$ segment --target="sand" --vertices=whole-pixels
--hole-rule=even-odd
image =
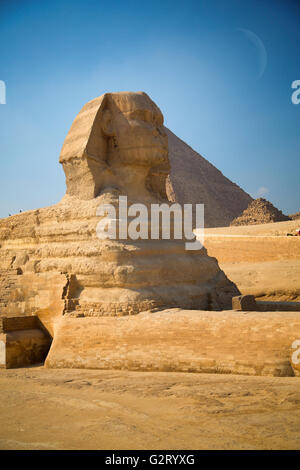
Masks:
[[[260,377],[203,374],[81,370],[74,369],[52,370],[37,367],[0,371],[1,400],[0,405],[0,449],[195,449],[300,449],[300,378]]]
[[[38,366],[29,368],[0,370],[0,449],[180,449],[300,449],[300,377],[270,377],[221,374],[207,374],[164,372],[140,372],[63,369],[55,370]],[[286,234],[299,226],[297,221],[252,226],[219,228],[207,230],[208,251],[212,256],[217,255],[222,268],[244,293],[255,293],[259,296],[285,300],[300,300],[300,237],[287,240]]]

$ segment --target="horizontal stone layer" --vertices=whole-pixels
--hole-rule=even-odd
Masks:
[[[291,361],[293,341],[300,339],[300,318],[298,313],[284,312],[265,313],[261,312],[212,312],[172,309],[154,313],[145,312],[132,317],[108,318],[63,318],[55,324],[55,336],[46,363],[46,367],[65,368],[119,369],[154,371],[180,371],[282,376],[293,376],[298,371]]]

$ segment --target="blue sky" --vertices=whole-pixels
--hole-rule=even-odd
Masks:
[[[0,0],[0,42],[1,46],[0,79],[6,82],[6,105],[0,104],[0,165],[1,175],[0,198],[0,218],[16,212],[45,206],[58,202],[65,193],[64,175],[58,160],[61,147],[73,119],[85,102],[108,91],[146,91],[164,113],[165,125],[254,197],[264,196],[287,214],[300,210],[299,190],[300,160],[300,105],[291,104],[292,82],[300,78],[300,0],[256,0],[154,1],[63,1]]]

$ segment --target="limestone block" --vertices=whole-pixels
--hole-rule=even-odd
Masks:
[[[173,371],[244,374],[251,375],[291,376],[295,374],[291,364],[291,348],[294,341],[300,337],[300,318],[297,312],[250,312],[246,315],[241,312],[212,312],[172,309],[154,313],[145,312],[131,317],[127,316],[114,318],[108,317],[63,318],[56,324],[54,339],[45,366],[54,368],[122,369],[152,371]]]
[[[254,295],[239,295],[241,296],[236,296],[232,298],[232,306],[233,310],[242,311],[254,311],[258,310]]]
[[[37,329],[30,329],[28,330],[19,330],[6,333],[0,335],[0,367],[5,368],[12,368],[26,366],[33,364],[44,362],[50,347],[51,341],[48,335],[44,331]]]
[[[62,315],[65,307],[64,290],[68,283],[67,275],[57,272],[36,273],[26,272],[21,275],[11,274],[10,270],[0,272],[0,305],[0,327],[1,332],[1,317],[8,317],[3,321],[7,322],[14,321],[14,329],[17,329],[17,322],[23,325],[21,329],[25,329],[22,322],[30,321],[35,322],[33,315],[37,316],[51,335],[53,334],[52,324],[55,318]],[[18,316],[18,319],[10,320],[10,319]],[[30,317],[29,321],[22,317]]]
[[[300,302],[296,302],[276,301],[256,301],[257,306],[257,310],[262,311],[296,311],[300,312]]]
[[[33,315],[31,316],[6,317],[1,317],[0,320],[0,333],[7,333],[7,332],[23,330],[34,329],[39,328],[39,324],[38,317]]]

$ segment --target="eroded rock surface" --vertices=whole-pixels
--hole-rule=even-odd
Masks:
[[[167,309],[156,313],[145,312],[132,316],[113,318],[63,318],[57,322],[54,341],[46,361],[46,366],[56,368],[124,369],[141,371],[145,370],[222,373],[254,375],[293,376],[297,373],[296,365],[292,361],[292,344],[299,338],[300,328],[299,312],[239,312],[235,311],[215,312],[175,309]]]
[[[142,203],[149,207],[153,203],[168,202],[166,192],[166,181],[169,171],[168,142],[161,111],[145,93],[135,93],[109,93],[87,103],[77,116],[64,143],[60,157],[66,176],[67,193],[59,203],[50,207],[26,212],[0,221],[0,267],[1,271],[0,300],[2,304],[1,314],[35,314],[39,316],[52,335],[54,319],[64,314],[92,316],[133,314],[147,310],[169,307],[208,309],[230,308],[232,296],[240,294],[236,287],[220,269],[216,260],[208,256],[206,250],[185,251],[184,240],[100,240],[95,233],[100,217],[96,215],[98,206],[109,203],[117,207],[119,195],[128,196],[128,204]]]

